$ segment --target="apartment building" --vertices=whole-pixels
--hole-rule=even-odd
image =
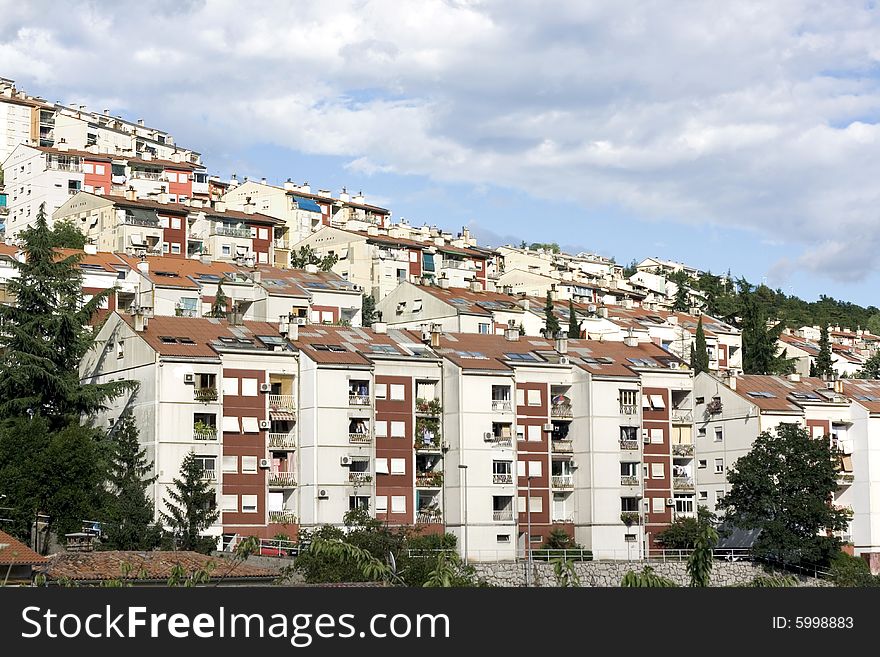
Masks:
[[[337,255],[338,261],[332,269],[344,278],[360,285],[378,301],[391,293],[401,281],[419,282],[424,279],[446,280],[449,287],[465,288],[476,282],[485,290],[487,283],[486,255],[479,250],[436,243],[443,240],[438,237],[435,242],[421,242],[381,232],[375,225],[364,231],[344,230],[327,225],[292,247],[308,246],[320,256]]]
[[[32,119],[35,113],[39,116],[40,109],[44,103],[16,89],[14,81],[0,77],[0,162],[4,162],[17,145],[30,142]]]

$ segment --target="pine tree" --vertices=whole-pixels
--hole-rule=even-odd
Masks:
[[[89,323],[110,291],[105,291],[84,302],[82,290],[82,276],[78,264],[82,254],[60,257],[53,247],[54,235],[48,227],[42,204],[34,226],[20,233],[24,262],[12,261],[18,275],[9,279],[6,289],[17,300],[14,305],[0,305],[0,351],[5,355],[0,361],[0,418],[39,414],[49,418],[52,428],[58,428],[100,409],[106,401],[131,387],[130,383],[85,384],[80,381],[79,362],[91,345],[93,336]]]
[[[201,536],[201,532],[209,528],[219,516],[216,506],[214,488],[203,477],[203,468],[197,460],[194,453],[190,452],[184,459],[181,465],[179,478],[175,478],[168,492],[168,497],[165,501],[167,512],[161,512],[162,521],[170,528],[176,549],[210,552],[216,544],[212,538]]]
[[[819,344],[819,352],[816,361],[816,375],[821,377],[832,376],[834,372],[832,363],[832,359],[830,343],[828,332],[828,325],[824,324],[821,330]]]
[[[695,374],[709,371],[709,358],[707,344],[701,315],[697,325],[694,346],[694,358],[692,361],[691,366]]]
[[[548,290],[546,295],[545,316],[545,332],[546,336],[552,338],[560,331],[560,325],[554,314],[554,307],[550,291]]]
[[[747,374],[776,374],[786,371],[790,366],[778,353],[777,341],[784,327],[782,321],[768,328],[767,305],[758,298],[758,294],[747,281],[741,278],[738,282],[740,289],[739,295],[742,337],[743,369]]]
[[[123,550],[148,550],[158,546],[161,530],[153,523],[153,504],[146,492],[147,488],[156,481],[157,476],[147,477],[153,466],[146,458],[146,451],[141,448],[138,438],[138,431],[133,418],[129,415],[124,415],[114,428],[111,461],[108,475],[110,488],[105,509],[107,528],[102,545],[104,549]]]
[[[572,300],[569,300],[569,318],[568,337],[575,339],[580,338],[580,323],[577,317],[577,314]]]
[[[690,279],[682,269],[670,275],[668,279],[676,284],[677,288],[672,308],[673,311],[680,312],[687,312],[689,309],[688,284],[690,283]]]
[[[207,316],[211,318],[223,318],[227,317],[227,298],[222,288],[222,283],[218,283],[215,297],[210,310]]]

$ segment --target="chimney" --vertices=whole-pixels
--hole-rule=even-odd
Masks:
[[[346,187],[343,187],[341,192],[339,192],[339,200],[342,201],[346,202],[346,203],[351,200],[351,198],[345,188]]]
[[[520,333],[518,329],[515,325],[514,320],[510,320],[504,332],[505,339],[508,341],[518,341],[520,338]]]
[[[603,306],[603,307],[599,308],[598,311],[598,316],[604,318],[608,318],[608,308]]]
[[[199,257],[201,264],[206,265],[210,265],[212,261],[211,260],[210,255],[202,253]]]
[[[147,275],[149,274],[149,264],[145,259],[137,263],[137,268],[142,274]]]
[[[158,203],[163,204],[168,204],[169,200],[168,194],[164,191],[163,187],[163,191],[158,194],[157,199]]]
[[[637,347],[639,343],[638,338],[634,336],[632,329],[629,330],[623,341],[627,347]]]
[[[283,188],[287,191],[295,191],[296,187],[295,185],[289,177],[283,184]]]
[[[141,127],[144,127],[145,123],[144,124],[144,119],[140,118],[138,119],[137,120],[137,125]]]
[[[214,202],[214,207],[213,209],[217,212],[221,213],[225,212],[226,208],[226,205],[224,201],[218,201]]]
[[[799,382],[801,381],[801,377],[799,373],[790,373],[787,378],[791,382]]]
[[[370,224],[367,228],[367,234],[373,236],[377,236],[379,233],[378,228],[379,227],[374,224]]]
[[[313,264],[309,264],[305,265],[304,270],[309,273],[313,273],[314,274],[318,272],[318,268],[317,265]]]
[[[261,177],[260,182],[262,185],[266,185],[267,184],[267,180],[265,177]]]
[[[245,214],[251,215],[255,213],[255,204],[252,203],[248,197],[248,202],[244,204],[243,209]]]
[[[630,298],[625,298],[623,304],[624,308],[628,309],[632,309],[634,306],[634,301]]]
[[[566,333],[561,331],[556,334],[555,339],[555,351],[560,354],[566,354],[568,350],[568,337]]]
[[[671,325],[678,325],[678,318],[675,314],[670,314],[667,318],[667,322]]]
[[[449,279],[445,277],[441,277],[437,279],[438,286],[442,289],[449,289],[450,285]]]
[[[109,116],[109,110],[108,108],[104,108],[103,111],[104,116]]]
[[[558,301],[559,299],[558,291],[555,283],[552,283],[549,292],[551,301]]]
[[[365,196],[364,196],[362,191],[359,191],[357,195],[353,197],[352,201],[355,203],[363,204],[365,201]]]
[[[144,332],[148,325],[148,321],[145,315],[141,312],[137,312],[133,315],[134,325],[134,330],[137,332]]]
[[[298,337],[299,325],[294,323],[290,323],[288,327],[287,339],[290,341],[297,341]]]
[[[311,192],[310,185],[308,181],[305,181],[300,187],[300,191],[304,193],[310,194]]]
[[[725,379],[725,383],[730,389],[735,391],[737,388],[737,380],[735,374],[729,374]]]
[[[152,153],[146,151],[142,153],[141,158],[145,161],[151,161],[153,158]]]
[[[134,187],[130,186],[125,192],[125,198],[130,201],[133,201],[137,199],[137,192]]]
[[[373,331],[377,334],[387,334],[387,323],[377,321],[372,324]]]
[[[433,348],[440,348],[440,338],[442,334],[441,327],[439,324],[431,324],[430,341],[430,346]]]
[[[68,152],[69,147],[64,138],[61,138],[55,145],[56,150],[63,152]]]
[[[84,253],[88,255],[93,255],[97,254],[97,246],[94,244],[89,243],[91,244],[85,244],[84,247]]]
[[[483,291],[483,287],[481,282],[476,280],[470,281],[469,287],[472,292],[479,292]]]

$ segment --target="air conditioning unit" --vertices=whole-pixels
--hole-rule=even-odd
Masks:
[[[305,317],[293,317],[290,321],[291,324],[301,326],[305,326],[307,323],[307,318]]]
[[[185,373],[184,376],[184,383],[187,384],[194,384],[195,382],[195,375],[192,373]]]
[[[270,463],[269,459],[265,458],[263,458],[259,460],[259,467],[263,469],[267,469],[270,467]]]
[[[268,420],[260,420],[259,423],[259,428],[262,429],[269,429],[271,426],[271,422]]]
[[[328,498],[328,494],[326,489],[319,489],[317,493],[317,497],[320,499],[326,499]]]
[[[563,355],[559,357],[559,364],[562,365],[569,365],[570,361],[568,356]]]
[[[549,432],[553,431],[554,427],[555,426],[551,423],[544,423],[542,427],[543,431],[548,432]]]
[[[271,390],[271,384],[269,383],[261,383],[259,388],[260,392],[270,392]]]
[[[484,440],[488,441],[493,439],[494,435],[492,432],[485,432],[484,435]]]
[[[673,498],[667,498],[666,501],[666,506],[675,506],[675,499]]]
[[[347,466],[351,464],[351,457],[349,456],[342,456],[340,459],[340,465],[343,466]]]

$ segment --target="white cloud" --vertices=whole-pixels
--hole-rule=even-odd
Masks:
[[[94,103],[137,114],[188,137],[195,149],[225,154],[252,143],[271,143],[309,153],[342,156],[357,173],[423,174],[435,180],[501,185],[595,207],[618,205],[645,218],[733,226],[755,231],[756,239],[800,245],[802,256],[777,268],[803,267],[847,282],[878,266],[880,188],[875,184],[880,163],[880,78],[880,15],[870,4],[844,2],[726,3],[681,2],[669,3],[560,2],[549,5],[518,0],[401,3],[390,0],[242,4],[231,0],[104,5],[70,2],[62,12],[49,2],[0,1],[0,73],[41,94],[43,85],[66,101]]]

